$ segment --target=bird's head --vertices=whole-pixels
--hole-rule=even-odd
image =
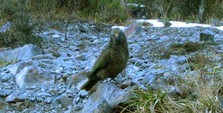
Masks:
[[[114,28],[112,32],[112,35],[111,40],[112,40],[115,42],[113,43],[117,45],[122,44],[126,42],[126,37],[124,33],[118,28]]]
[[[121,30],[118,28],[114,28],[113,30],[112,28],[111,34],[117,36],[118,36],[118,35]]]

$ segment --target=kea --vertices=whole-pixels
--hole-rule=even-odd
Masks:
[[[100,54],[93,67],[88,77],[88,81],[81,87],[81,89],[85,89],[87,91],[91,90],[92,87],[99,81],[104,80],[108,78],[114,79],[127,65],[128,57],[129,59],[129,54],[127,40],[125,35],[119,28],[115,28],[113,31],[112,35],[110,36],[110,40],[107,46],[104,51]]]

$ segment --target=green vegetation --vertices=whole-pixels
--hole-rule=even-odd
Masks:
[[[196,54],[195,54],[190,57],[189,56],[188,62],[191,66],[190,65],[191,70],[200,70],[202,76],[205,72],[207,75],[208,70],[207,69],[208,65],[209,67],[208,63],[209,65],[211,61],[210,60],[205,54],[198,53]]]
[[[128,103],[131,103],[126,107],[124,108],[122,112],[125,111],[127,111],[130,107],[134,112],[139,113],[139,111],[143,113],[156,112],[165,111],[165,107],[163,103],[167,93],[157,90],[158,91],[154,90],[148,89],[147,90],[137,89],[133,91],[133,95],[129,98]],[[133,111],[128,111],[131,112]]]
[[[147,18],[161,18],[175,20],[191,20],[194,22],[200,22],[209,23],[211,18],[216,18],[220,20],[222,20],[223,10],[223,4],[222,0],[126,0],[127,2],[132,3],[139,3],[145,5],[145,13],[146,11],[147,15]],[[151,12],[149,13],[147,13],[147,12]]]
[[[45,27],[42,26],[48,24],[53,21],[68,22],[72,22],[76,19],[91,21],[98,23],[106,22],[107,23],[122,23],[126,21],[130,17],[132,9],[134,13],[140,10],[140,5],[138,8],[130,7],[126,7],[124,2],[129,3],[138,3],[144,5],[143,14],[147,16],[147,18],[160,18],[178,20],[189,20],[205,22],[209,22],[211,18],[216,18],[220,20],[222,19],[223,9],[223,5],[221,0],[209,0],[207,3],[206,0],[197,1],[191,0],[183,0],[185,1],[177,0],[128,0],[124,1],[116,0],[56,0],[52,1],[46,0],[0,0],[0,26],[4,25],[7,22],[12,22],[13,24],[11,30],[0,34],[0,46],[12,46],[22,45],[28,43],[33,43],[38,44],[42,41],[35,35]],[[201,9],[201,5],[203,9],[204,7],[204,12],[199,12]]]
[[[104,22],[121,23],[125,21],[125,20],[129,18],[129,16],[125,7],[124,4],[121,3],[120,0],[92,0],[89,2],[91,5],[79,13],[81,17],[87,17],[92,20],[92,19],[96,22],[101,22],[106,21]]]
[[[202,46],[203,45],[197,42],[186,42],[183,44],[175,44],[171,45],[171,49],[177,50],[184,49],[185,51],[191,53],[189,52],[194,52],[199,50],[199,48],[200,50]]]
[[[223,93],[222,79],[217,79],[214,77],[209,78],[204,81],[201,79],[199,74],[189,75],[191,74],[189,74],[183,77],[173,77],[175,78],[175,82],[174,83],[164,84],[166,88],[175,87],[180,90],[179,92],[175,91],[165,91],[146,89],[148,90],[137,89],[132,92],[133,96],[128,99],[125,104],[121,104],[117,107],[119,111],[117,112],[126,113],[199,113],[204,112],[217,113],[222,111],[223,109],[222,109],[220,101],[222,101]],[[211,82],[206,82],[208,81],[213,81]],[[177,75],[172,75],[175,76]]]
[[[203,47],[201,43],[195,42],[186,42],[183,44],[178,44],[180,43],[173,44],[166,50],[161,50],[163,54],[162,54],[161,58],[168,58],[166,59],[170,58],[170,55],[183,55],[191,53],[202,49],[202,47]]]
[[[12,22],[12,26],[11,27],[8,31],[0,33],[0,39],[1,41],[0,46],[11,46],[15,47],[19,45],[24,45],[22,44],[30,43],[39,44],[41,39],[33,34],[35,33],[34,31],[36,27],[38,24],[38,22],[34,21],[33,20],[29,12],[29,8],[25,6],[26,2],[25,0],[17,0],[19,1],[11,0],[3,0],[0,6],[1,7],[0,12],[1,15],[0,16],[5,22]]]
[[[0,59],[0,67],[4,67],[10,64],[10,63],[2,59]]]
[[[4,53],[3,56],[0,60],[0,67],[4,67],[10,64],[13,64],[17,62],[18,60],[16,57],[18,56],[12,56],[14,57],[10,60],[6,60],[5,57],[6,59],[6,55]]]
[[[172,82],[168,82],[160,83],[167,89],[153,90],[149,88],[145,90],[140,88],[133,90],[133,94],[128,101],[117,106],[118,112],[149,113],[194,113],[207,112],[214,113],[223,111],[222,104],[223,98],[222,69],[215,65],[211,59],[213,58],[204,54],[198,54],[193,52],[195,52],[203,49],[203,45],[196,42],[187,42],[183,44],[173,44],[167,49],[165,48],[157,49],[159,45],[154,45],[154,57],[168,58],[172,55],[181,55],[195,53],[187,59],[191,69],[184,75],[173,75],[169,78],[173,78]],[[106,22],[107,23],[122,23],[130,17],[131,8],[129,9],[119,0],[52,0],[54,1],[46,0],[0,0],[0,26],[4,25],[7,21],[12,23],[10,30],[0,33],[0,47],[14,47],[29,43],[37,44],[38,46],[41,42],[41,38],[36,35],[44,28],[44,24],[54,21],[66,22],[72,22],[76,19],[91,21],[98,23]],[[145,6],[144,14],[146,14],[147,18],[159,18],[177,20],[199,21],[208,23],[212,17],[222,20],[223,10],[223,4],[222,0],[209,0],[203,3],[204,13],[199,12],[202,0],[125,0],[130,3],[139,3]],[[17,58],[10,61],[0,59],[0,66],[5,66],[9,64],[17,62]],[[173,87],[179,90],[175,92],[168,90]],[[139,10],[137,8],[131,7],[135,10]],[[144,26],[149,26],[145,23],[143,23]]]
[[[36,34],[41,31],[44,27],[43,25],[49,22],[56,21],[65,22],[65,23],[69,22],[73,22],[74,19],[89,20],[93,20],[96,22],[121,23],[130,17],[129,16],[125,7],[119,0],[80,0],[56,0],[52,1],[40,0],[38,2],[35,0],[0,0],[0,26],[4,25],[7,22],[12,22],[12,26],[11,26],[10,30],[6,31],[7,32],[0,33],[0,47],[5,46],[7,47],[10,46],[16,47],[24,44],[31,43],[39,45],[42,40]]]
[[[222,67],[219,67],[219,60],[215,60],[216,57],[222,57],[222,54],[217,54],[213,51],[209,50],[208,53],[201,52],[197,52],[191,53],[190,57],[188,57],[187,62],[190,67],[182,73],[172,74],[172,73],[168,75],[156,78],[158,79],[152,83],[150,87],[156,86],[151,90],[150,88],[144,89],[139,89],[141,88],[136,89],[131,92],[132,95],[126,102],[119,105],[113,111],[124,113],[219,113],[223,111],[222,105],[223,93],[222,74],[223,72]],[[173,47],[178,47],[182,48],[183,45],[179,46],[178,44]],[[188,53],[195,50],[188,49]]]

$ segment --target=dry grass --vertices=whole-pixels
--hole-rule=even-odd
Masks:
[[[220,91],[222,90],[222,84],[219,84],[223,81],[216,82],[204,83],[199,77],[192,75],[188,75],[183,78],[185,82],[185,83],[178,84],[176,87],[180,89],[182,94],[179,96],[168,95],[168,92],[165,92],[157,90],[154,91],[149,89],[147,90],[138,89],[133,91],[133,95],[127,102],[121,111],[121,113],[181,113],[179,112],[186,113],[215,113],[220,112],[223,110],[221,106],[220,107],[220,102],[219,97],[221,97]],[[182,97],[183,94],[186,97]]]
[[[211,62],[212,55],[207,55],[199,53],[193,56],[189,61],[194,68],[194,70],[188,70],[184,74],[176,75],[171,75],[173,79],[171,82],[162,83],[163,87],[157,90],[152,90],[149,88],[145,90],[139,89],[133,90],[133,94],[125,104],[120,105],[122,109],[118,111],[122,113],[219,113],[223,111],[221,99],[223,96],[223,86],[222,81],[223,83],[222,76],[223,70],[219,67],[213,66],[218,62]],[[173,87],[178,90],[169,90]],[[202,70],[205,72],[201,73],[201,71]],[[211,67],[211,72],[210,70]]]

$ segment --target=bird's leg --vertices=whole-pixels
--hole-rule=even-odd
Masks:
[[[126,77],[126,79],[130,81],[131,80],[130,76],[127,76],[126,71],[126,69],[122,69],[124,70],[120,73],[122,76],[122,77]]]
[[[120,74],[124,77],[126,76],[126,70],[124,68],[123,70]]]
[[[107,78],[109,79],[105,79],[104,82],[105,82],[108,83],[106,82],[116,83],[116,80],[113,78]]]
[[[120,74],[119,73],[116,77],[112,78],[111,77],[111,82],[115,84],[121,84],[123,81],[123,76]]]
[[[117,81],[113,78],[110,79],[115,82]]]

